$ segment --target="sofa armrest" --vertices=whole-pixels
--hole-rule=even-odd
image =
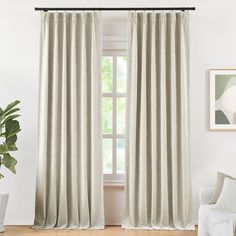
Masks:
[[[209,201],[213,193],[214,189],[214,187],[205,187],[201,189],[200,190],[199,196],[200,198],[200,205],[204,205],[208,204]]]

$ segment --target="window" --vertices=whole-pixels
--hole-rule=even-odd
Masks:
[[[104,181],[122,181],[124,177],[125,165],[125,123],[126,101],[126,93],[127,71],[127,57],[120,52],[108,52],[102,56],[102,90],[103,94],[102,103],[102,120],[103,142],[103,165]]]

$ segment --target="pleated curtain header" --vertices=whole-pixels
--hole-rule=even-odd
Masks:
[[[75,21],[81,20],[85,22],[87,20],[91,19],[99,21],[101,20],[101,12],[87,12],[81,11],[83,12],[42,12],[41,15],[41,21],[45,22],[46,21],[64,21],[70,19],[71,19],[72,22]]]
[[[157,20],[163,20],[161,21],[170,20],[175,21],[177,18],[181,20],[183,23],[187,21],[189,21],[189,13],[187,12],[168,12],[148,11],[142,11],[144,12],[137,11],[133,11],[128,14],[128,21],[132,21],[131,22],[137,23],[137,20],[141,20],[141,18],[144,22],[150,20],[154,22]]]

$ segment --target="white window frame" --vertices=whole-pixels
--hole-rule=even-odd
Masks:
[[[110,93],[102,93],[102,97],[108,97],[112,98],[112,134],[102,134],[102,138],[108,138],[112,139],[112,174],[103,174],[104,182],[105,184],[114,183],[123,183],[124,181],[124,174],[117,174],[117,139],[120,138],[124,138],[126,141],[126,137],[125,134],[117,134],[117,99],[118,97],[122,97],[126,98],[127,97],[127,93],[118,93],[117,90],[117,57],[122,56],[127,56],[127,51],[125,50],[103,50],[102,56],[105,57],[111,57],[113,58],[112,71],[112,92]]]

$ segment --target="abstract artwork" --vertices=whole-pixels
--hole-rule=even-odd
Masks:
[[[236,130],[236,69],[226,69],[220,70],[214,69],[216,70],[210,70],[210,130]]]

